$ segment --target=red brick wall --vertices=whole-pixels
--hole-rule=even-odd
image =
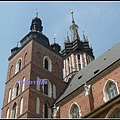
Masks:
[[[95,109],[100,106],[104,104],[106,102],[103,99],[104,95],[103,94],[103,89],[105,82],[109,79],[111,79],[115,81],[116,82],[117,82],[119,90],[120,92],[120,66],[116,67],[115,69],[113,69],[108,73],[100,78],[96,80],[97,81],[93,83],[92,86],[92,95],[91,99],[92,99],[93,99],[93,103],[92,100],[91,100],[91,104],[93,104],[94,109]],[[60,116],[58,117],[63,118],[68,118],[68,112],[72,103],[75,102],[78,104],[81,110],[82,117],[83,116],[87,114],[91,111],[90,109],[90,105],[89,98],[88,96],[84,96],[84,92],[78,92],[80,93],[74,96],[74,93],[71,98],[70,97],[68,101],[67,99],[65,103],[64,101],[63,105],[61,101],[62,106],[61,104],[60,109]],[[103,118],[102,117],[104,118],[107,113],[107,109],[106,111],[104,111],[98,116],[95,117],[99,117]],[[102,115],[103,113],[103,116]]]

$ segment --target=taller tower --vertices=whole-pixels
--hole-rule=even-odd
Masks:
[[[52,116],[51,111],[52,113],[50,106],[54,101],[60,94],[63,89],[66,85],[66,84],[63,80],[62,65],[63,67],[62,60],[62,56],[59,52],[60,48],[59,44],[55,43],[51,45],[50,46],[49,40],[42,32],[43,27],[42,26],[42,22],[40,18],[38,18],[38,13],[36,13],[36,16],[32,21],[30,29],[31,30],[20,42],[21,46],[19,48],[18,46],[11,49],[11,56],[8,58],[9,62],[8,70],[4,95],[4,98],[2,110],[2,118],[51,118]],[[43,84],[45,80],[47,84]]]
[[[87,36],[84,35],[84,30],[83,32],[83,36],[82,41],[80,38],[78,32],[78,28],[79,28],[77,24],[75,24],[73,13],[73,11],[71,11],[72,17],[72,24],[70,26],[71,35],[71,39],[70,41],[69,37],[67,33],[67,37],[64,43],[64,48],[61,52],[63,56],[64,70],[64,81],[67,82],[68,82],[70,78],[80,70],[87,65],[93,60],[94,60],[94,57],[92,48],[89,44],[89,42]]]

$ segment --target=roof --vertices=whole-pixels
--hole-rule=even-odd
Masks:
[[[118,42],[118,43],[114,45],[111,49],[108,50],[100,56],[94,60],[85,67],[78,72],[79,73],[75,75],[68,85],[68,86],[62,95],[60,96],[59,97],[56,101],[55,103],[58,103],[59,102],[66,97],[71,93],[89,81],[94,77],[100,73],[108,67],[110,66],[117,61],[120,60],[120,42]]]

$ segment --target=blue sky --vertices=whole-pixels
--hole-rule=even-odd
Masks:
[[[96,58],[105,52],[114,45],[120,41],[120,2],[110,2],[106,1],[102,2],[103,1],[97,2],[91,2],[85,1],[87,2],[70,1],[62,2],[64,1],[49,2],[45,1],[39,2],[35,1],[29,2],[30,1],[22,2],[9,2],[5,1],[7,2],[0,2],[0,37],[1,41],[0,48],[0,62],[1,60],[0,69],[0,79],[1,85],[0,89],[1,93],[0,98],[0,108],[2,108],[3,102],[3,98],[5,86],[6,76],[7,76],[8,64],[9,63],[8,58],[11,54],[11,49],[17,45],[17,42],[21,40],[24,36],[30,32],[30,27],[32,19],[36,16],[36,7],[38,10],[38,17],[42,20],[43,32],[49,39],[51,45],[54,41],[54,34],[56,34],[56,42],[60,44],[63,48],[64,39],[67,35],[67,30],[68,32],[69,38],[71,35],[71,31],[70,33],[69,27],[71,24],[71,19],[70,8],[72,8],[74,13],[74,18],[76,23],[79,27],[78,34],[79,32],[80,39],[82,39],[83,32],[82,32],[84,29],[84,34],[88,36],[89,43],[92,44],[93,51]],[[1,117],[1,113],[0,111],[0,115]]]

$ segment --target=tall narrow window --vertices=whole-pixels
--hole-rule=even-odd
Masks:
[[[81,65],[80,56],[78,53],[77,57],[78,65],[78,69],[80,70],[81,69]]]
[[[43,67],[49,71],[52,71],[52,64],[51,59],[47,56],[46,55],[43,59]]]
[[[15,73],[19,72],[21,70],[22,66],[22,58],[18,59],[18,60],[16,64],[16,68]]]
[[[48,61],[49,60],[45,59],[45,67],[48,71]]]
[[[18,82],[14,85],[12,93],[12,99],[13,99],[19,95],[19,92],[20,86]]]
[[[59,66],[57,62],[55,64],[55,70],[56,74],[59,74]]]
[[[13,71],[13,64],[10,69],[9,78],[11,78],[13,74],[12,75]]]
[[[52,91],[51,84],[49,80],[43,80],[47,83],[45,84],[43,84],[43,92],[44,94],[49,96],[50,98],[52,95]]]
[[[8,104],[10,102],[11,96],[11,89],[9,89],[8,96]]]
[[[80,115],[78,106],[75,104],[74,103],[71,107],[70,112],[70,118],[80,118]]]
[[[22,81],[23,81],[22,88],[22,93],[25,89],[25,76]]]
[[[40,91],[40,84],[36,84],[36,90]],[[37,76],[37,81],[40,81],[40,78],[41,77]]]
[[[37,97],[36,102],[36,113],[39,114],[40,114],[40,99],[41,98]]]
[[[20,105],[20,116],[23,112],[23,98],[21,98]]]
[[[44,118],[48,118],[48,106],[46,102],[44,105]]]
[[[17,118],[17,106],[15,102],[12,109],[12,116],[11,117],[13,118]]]
[[[105,101],[106,101],[118,95],[118,89],[116,84],[114,84],[116,83],[111,80],[107,81],[107,82],[104,88],[104,93]]]
[[[48,84],[44,84],[44,94],[48,95]]]
[[[41,60],[40,62],[40,56],[41,56],[39,52],[37,52],[36,55],[36,62],[39,66],[40,64]]]
[[[8,120],[9,116],[9,108],[7,110],[6,117]]]
[[[67,64],[68,70],[68,74],[70,74],[70,61],[68,57],[67,60]]]
[[[24,67],[27,63],[27,62],[28,58],[27,60],[28,54],[26,53],[24,57]]]
[[[53,98],[57,99],[56,98],[56,87],[57,86],[53,85]]]

